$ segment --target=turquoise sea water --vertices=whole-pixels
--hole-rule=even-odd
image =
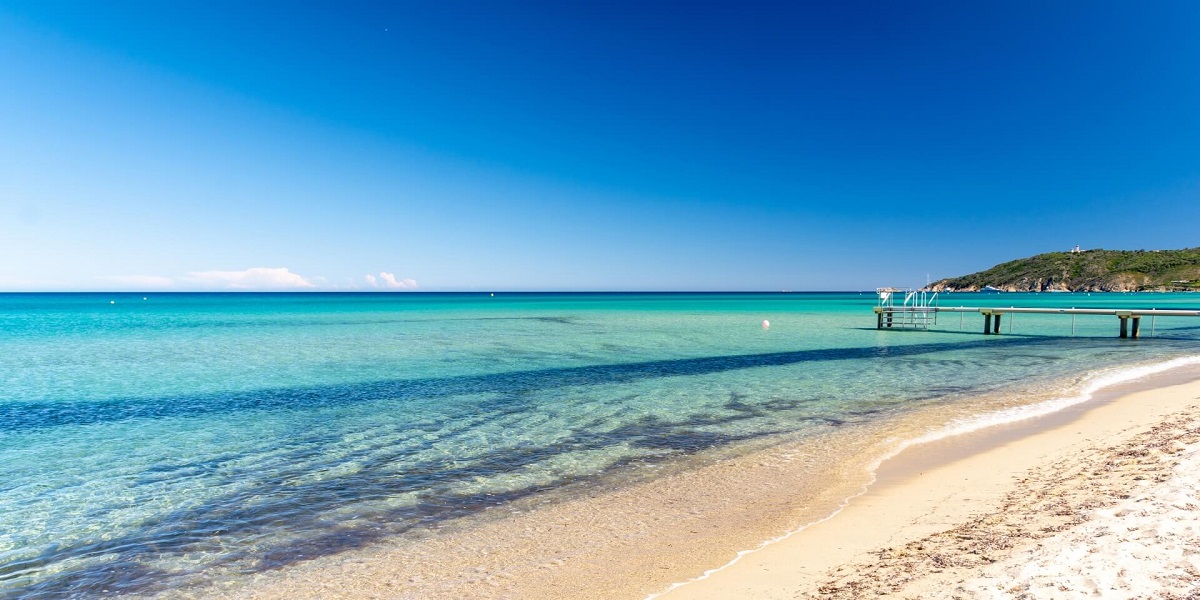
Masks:
[[[1070,316],[1019,315],[997,336],[982,336],[979,315],[942,315],[932,331],[876,331],[873,292],[750,294],[67,294],[0,294],[0,597],[79,597],[160,590],[217,567],[247,574],[355,547],[573,483],[595,481],[623,470],[772,436],[811,436],[1018,385],[1053,385],[1080,373],[1198,353],[1200,318],[1161,318],[1142,325],[1142,340],[1118,340],[1116,317],[1078,317],[1072,338]],[[941,305],[1200,308],[1196,294],[958,294],[941,297]]]

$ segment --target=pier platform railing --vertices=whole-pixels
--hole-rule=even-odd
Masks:
[[[877,316],[877,328],[894,327],[927,329],[937,321],[937,293],[924,290],[914,290],[910,288],[877,288],[879,301],[875,309]],[[897,305],[897,298],[904,298]]]

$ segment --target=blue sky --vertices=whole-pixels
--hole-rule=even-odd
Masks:
[[[0,4],[0,290],[379,289],[456,290],[764,290],[865,289],[974,272],[1005,260],[1073,246],[1136,249],[1200,246],[1200,2],[644,3],[9,2]]]

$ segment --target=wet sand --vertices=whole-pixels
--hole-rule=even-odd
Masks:
[[[541,504],[520,502],[487,515],[446,524],[418,539],[385,543],[369,549],[325,556],[280,570],[259,573],[189,590],[173,590],[166,597],[291,598],[509,598],[532,599],[583,598],[639,598],[730,559],[738,548],[749,547],[834,511],[846,496],[859,492],[868,475],[864,469],[807,486],[796,483],[815,471],[828,472],[820,457],[803,453],[806,447],[778,447],[750,456],[724,460],[612,489],[585,489],[579,494]]]
[[[1172,486],[1171,499],[1195,489],[1197,475],[1176,468],[1200,443],[1200,372],[1193,366],[1108,389],[1090,402],[1045,416],[914,446],[882,464],[873,485],[868,458],[881,456],[897,438],[912,438],[929,429],[929,421],[888,422],[889,432],[834,432],[819,443],[781,444],[749,455],[718,460],[610,489],[587,488],[552,501],[535,499],[457,523],[446,523],[420,537],[302,562],[290,567],[171,591],[168,597],[286,598],[642,598],[658,594],[669,600],[690,598],[901,597],[988,597],[996,586],[1027,586],[1001,596],[1072,597],[1072,592],[1040,588],[1047,579],[1070,590],[1105,585],[1087,574],[1055,572],[1058,546],[1079,544],[1067,537],[1084,525],[1127,519],[1134,509],[1119,504],[1136,498],[1165,496],[1152,486]],[[1195,559],[1174,549],[1166,574],[1146,575],[1145,581],[1172,580]],[[1183,500],[1159,507],[1150,519],[1169,520],[1190,511]],[[1024,583],[1012,571],[1039,560],[1043,566]],[[821,448],[854,449],[859,461],[830,457]],[[1107,557],[1110,539],[1100,535],[1101,549],[1087,554]],[[700,580],[678,585],[711,569],[721,569]],[[1140,537],[1138,543],[1157,548],[1155,538]],[[730,566],[739,549],[755,549]],[[1186,549],[1186,531],[1171,544]],[[1141,568],[1127,559],[1117,569]],[[1076,559],[1062,569],[1088,564]],[[762,540],[781,539],[760,548]]]

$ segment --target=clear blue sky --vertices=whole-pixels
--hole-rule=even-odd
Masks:
[[[215,289],[399,289],[444,290],[757,290],[868,289],[972,272],[1015,257],[1068,248],[1174,248],[1200,245],[1200,2],[781,2],[775,3],[517,2],[15,2],[0,0],[0,290]]]

